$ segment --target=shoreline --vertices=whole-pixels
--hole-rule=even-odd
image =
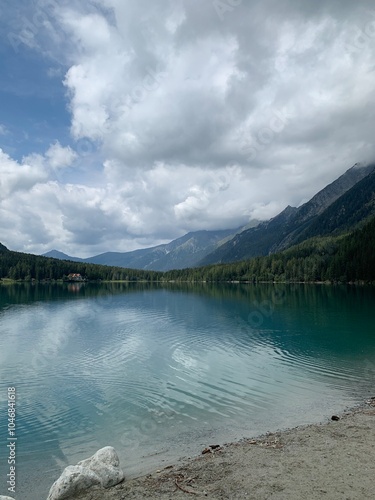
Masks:
[[[187,284],[191,285],[198,284],[218,285],[229,284],[242,284],[261,285],[265,284],[280,285],[315,285],[338,286],[346,285],[351,286],[375,286],[375,282],[366,280],[345,281],[329,280],[323,281],[319,280],[315,281],[271,280],[212,280],[213,281],[205,280],[145,280],[141,279],[137,280],[75,280],[51,279],[38,280],[34,279],[30,280],[15,280],[8,278],[0,278],[0,285],[30,284],[34,285],[69,284],[128,284],[155,284],[159,285],[172,284]]]
[[[125,471],[125,482],[107,490],[96,487],[71,498],[75,500],[110,500],[152,498],[214,498],[218,500],[248,498],[259,500],[271,499],[322,499],[355,499],[372,498],[374,490],[373,479],[375,472],[375,397],[339,414],[339,419],[304,425],[226,444],[214,449],[207,449],[204,454],[188,459],[181,459],[172,465],[163,465],[152,473],[135,478],[127,479],[126,464],[120,464]]]

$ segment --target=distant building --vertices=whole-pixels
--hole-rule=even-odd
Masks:
[[[83,277],[78,273],[71,273],[67,276],[67,280],[70,281],[84,281]]]

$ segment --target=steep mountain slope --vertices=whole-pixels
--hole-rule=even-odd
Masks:
[[[320,215],[314,219],[308,227],[299,235],[297,243],[306,239],[316,236],[322,236],[330,234],[334,235],[352,229],[361,223],[365,223],[371,216],[375,215],[375,170],[365,178],[360,181],[331,205]]]
[[[368,175],[375,170],[375,164],[364,166],[359,165],[361,164],[356,164],[337,179],[318,192],[310,201],[301,206],[298,210],[298,216],[297,220],[301,222],[305,221],[316,215],[320,214],[329,206],[347,191]]]
[[[4,252],[9,251],[7,248],[7,247],[0,243],[0,252]]]
[[[306,234],[307,229],[319,215],[324,213],[330,207],[343,195],[349,191],[359,183],[368,177],[375,169],[375,165],[369,165],[365,167],[356,164],[344,174],[335,181],[327,186],[313,197],[310,201],[299,207],[295,217],[292,222],[289,228],[289,232],[285,238],[277,244],[271,247],[270,252],[272,253],[283,250],[303,240],[302,234]]]
[[[331,235],[311,238],[291,247],[284,251],[261,257],[223,264],[216,264],[198,268],[168,271],[163,276],[163,280],[221,282],[225,281],[268,282],[313,282],[330,281],[343,283],[361,281],[375,284],[375,216],[370,216],[365,224],[361,224],[361,227],[349,233],[336,236]]]
[[[282,240],[284,236],[285,228],[290,220],[294,217],[297,209],[289,206],[277,216],[269,221],[261,223],[255,227],[237,234],[236,236],[203,259],[198,265],[207,265],[215,263],[219,263],[230,262],[261,255],[267,255],[274,242]]]
[[[215,263],[236,261],[258,256],[264,256],[285,249],[302,240],[301,236],[318,216],[322,213],[345,193],[375,170],[375,164],[364,167],[355,165],[335,181],[327,186],[313,197],[310,201],[298,208],[288,207],[278,215],[269,221],[263,222],[256,227],[237,234],[234,238],[223,245],[202,260],[198,265],[206,265]]]

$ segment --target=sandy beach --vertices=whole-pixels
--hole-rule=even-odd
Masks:
[[[361,407],[339,415],[339,420],[331,420],[319,424],[309,425],[229,444],[207,443],[206,453],[183,463],[164,465],[153,473],[139,478],[127,480],[111,489],[94,488],[85,493],[74,497],[77,500],[161,499],[199,498],[226,499],[305,499],[354,500],[374,498],[375,492],[375,398],[371,398]],[[217,444],[221,446],[214,449],[208,446]],[[121,464],[126,471],[126,464]]]

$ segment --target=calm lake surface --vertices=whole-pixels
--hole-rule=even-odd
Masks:
[[[66,466],[89,456],[102,446],[113,445],[119,453],[127,477],[151,470],[179,457],[197,454],[206,446],[296,425],[320,421],[374,394],[375,356],[375,289],[363,287],[306,285],[232,285],[158,286],[129,284],[95,285],[32,285],[0,286],[0,494],[7,495],[7,386],[15,386],[17,393],[17,499],[38,500],[45,498],[52,483]]]

